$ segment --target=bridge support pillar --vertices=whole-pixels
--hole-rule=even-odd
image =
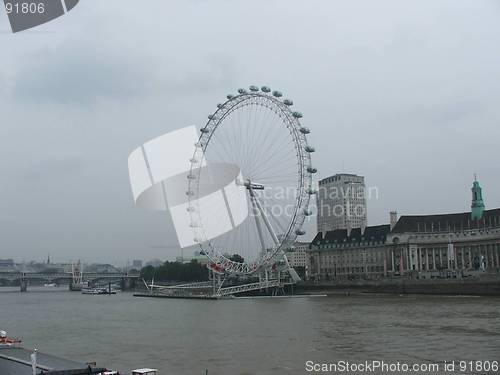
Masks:
[[[131,280],[130,278],[122,277],[120,283],[121,289],[122,291],[129,290],[131,289],[132,285]]]
[[[23,292],[27,292],[27,280],[26,278],[22,278],[21,280],[20,278],[20,291]]]
[[[81,291],[82,289],[82,283],[75,283],[71,280],[69,284],[69,290],[72,291]]]

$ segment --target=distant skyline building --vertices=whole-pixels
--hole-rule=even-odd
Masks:
[[[143,261],[141,260],[137,260],[137,259],[132,261],[132,268],[135,269],[139,270],[142,269],[143,263]]]
[[[0,271],[3,272],[15,271],[16,270],[16,266],[14,260],[12,259],[0,259]]]
[[[353,174],[342,173],[319,180],[319,190],[317,196],[317,228],[318,232],[324,232],[344,229],[349,232],[355,228],[361,228],[363,231],[367,224],[367,215],[366,192],[364,177]]]

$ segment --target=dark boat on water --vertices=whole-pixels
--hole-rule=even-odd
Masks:
[[[107,295],[116,294],[116,291],[112,289],[104,288],[82,288],[81,294],[94,295]]]

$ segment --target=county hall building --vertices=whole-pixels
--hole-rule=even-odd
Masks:
[[[381,279],[385,277],[436,278],[450,277],[457,278],[500,273],[500,209],[485,210],[481,188],[478,181],[474,181],[472,189],[472,203],[470,212],[433,215],[401,216],[398,220],[396,212],[391,212],[390,224],[350,229],[339,229],[319,232],[311,243],[308,250],[307,267],[309,278],[318,281],[352,280],[361,279]]]

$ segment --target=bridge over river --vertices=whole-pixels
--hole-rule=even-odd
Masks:
[[[113,282],[120,282],[122,290],[130,289],[139,277],[139,275],[131,275],[127,273],[107,273],[87,272],[89,273],[80,272],[76,267],[70,272],[57,272],[53,273],[47,272],[37,272],[9,271],[0,272],[0,281],[9,281],[20,285],[21,292],[26,292],[30,281],[42,281],[46,283],[52,283],[61,284],[59,283],[69,284],[69,289],[73,291],[81,291],[83,283],[87,283],[90,285],[94,285],[100,282],[104,282],[108,283]]]

